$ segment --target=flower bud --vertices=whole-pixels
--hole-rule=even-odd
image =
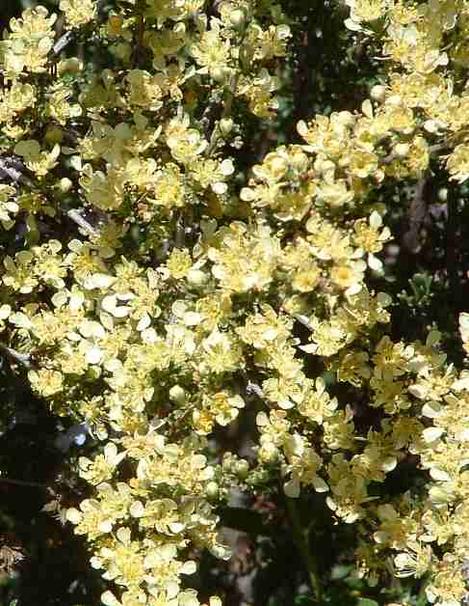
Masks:
[[[62,60],[58,63],[58,73],[61,74],[67,73],[71,73],[75,74],[80,72],[83,68],[83,62],[79,58],[75,57],[69,57],[69,58]]]
[[[370,92],[370,97],[374,100],[380,102],[384,100],[386,93],[386,87],[382,85],[377,85],[373,86]]]
[[[229,18],[231,25],[235,27],[239,27],[243,25],[246,19],[246,16],[244,11],[240,9],[236,9],[232,11],[231,10]]]
[[[210,70],[210,74],[215,81],[219,82],[223,82],[226,78],[226,73],[227,73],[226,69],[218,66],[217,66]]]
[[[206,488],[205,493],[208,498],[216,498],[219,494],[219,487],[217,483],[213,481],[211,481],[207,484]]]
[[[220,131],[224,137],[225,137],[230,134],[233,128],[234,124],[233,120],[230,118],[222,118],[219,123],[219,127]]]
[[[241,479],[245,479],[247,476],[249,472],[249,464],[246,460],[242,459],[242,460],[237,461],[235,465],[235,472],[237,476]]]
[[[207,274],[201,270],[197,269],[190,269],[187,275],[187,279],[189,284],[194,287],[200,287],[207,283],[208,278]]]
[[[222,467],[225,472],[232,472],[234,463],[235,462],[232,453],[228,452],[224,454],[222,461]]]
[[[261,462],[266,463],[274,462],[278,457],[278,449],[273,443],[269,442],[262,445],[258,452],[258,457]]]
[[[65,178],[61,178],[57,185],[57,187],[61,193],[65,193],[64,194],[68,192],[72,189],[73,185],[72,181],[68,178],[64,177]]]
[[[184,389],[179,385],[174,385],[169,391],[169,396],[172,401],[177,404],[181,404],[185,402],[186,398],[186,393]]]

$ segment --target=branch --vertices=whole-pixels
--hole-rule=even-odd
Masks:
[[[27,369],[31,369],[32,367],[31,361],[31,357],[27,354],[20,353],[4,344],[0,342],[0,350],[8,357],[25,367]]]
[[[292,314],[291,314],[298,322],[308,329],[308,330],[313,331],[314,329],[307,317],[300,314],[294,313]]]
[[[246,391],[248,395],[255,395],[262,399],[264,398],[264,394],[261,387],[257,384],[253,383],[249,381],[246,387]]]
[[[24,167],[20,161],[16,158],[12,156],[7,157],[0,157],[0,179],[4,179],[7,178],[15,183],[22,183],[26,185],[32,189],[34,189],[34,185],[32,181],[27,177],[23,174]]]
[[[68,31],[60,37],[54,45],[52,51],[54,55],[58,55],[62,50],[68,46],[73,39],[74,35],[74,32],[70,31]]]
[[[38,191],[38,189],[35,185],[24,173],[25,168],[19,160],[13,156],[6,157],[0,157],[0,179],[4,179],[7,178],[15,183],[20,183],[25,185],[33,191]],[[96,236],[98,232],[80,213],[77,209],[70,209],[66,214],[68,218],[75,223],[89,235]]]
[[[182,212],[176,222],[175,234],[174,239],[174,246],[179,249],[184,247],[185,241],[185,229],[183,217]]]
[[[408,229],[403,235],[403,243],[406,249],[415,254],[420,250],[419,234],[420,230],[425,220],[427,208],[426,199],[428,180],[428,172],[417,182],[415,189],[415,193],[408,210],[408,217],[409,225]]]
[[[450,187],[448,193],[447,209],[448,213],[446,228],[446,252],[445,257],[447,274],[449,285],[450,296],[455,304],[458,308],[461,300],[461,288],[458,271],[459,265],[459,227],[460,223],[458,205],[457,189]]]
[[[67,217],[74,222],[89,235],[93,235],[93,236],[97,235],[97,231],[80,213],[77,209],[70,209],[67,213]]]
[[[448,150],[450,146],[450,142],[443,142],[445,143],[435,144],[428,147],[428,152],[430,155],[437,152],[441,151]],[[402,159],[397,155],[393,152],[381,159],[381,165],[387,165],[397,159]]]
[[[316,602],[321,605],[322,588],[315,555],[311,551],[309,541],[309,531],[308,527],[304,528],[302,524],[296,504],[295,499],[285,497],[288,514],[292,525],[293,534],[298,548],[303,558],[304,564],[308,573],[310,583]]]

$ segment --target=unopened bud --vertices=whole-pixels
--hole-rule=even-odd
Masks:
[[[249,463],[245,460],[240,460],[236,462],[235,468],[235,472],[237,476],[241,479],[242,479],[246,478],[249,472]]]
[[[61,193],[66,193],[70,191],[72,189],[73,185],[72,181],[68,178],[65,177],[60,179],[57,185],[58,188]]]
[[[230,118],[224,118],[220,120],[219,125],[220,132],[221,132],[223,136],[227,136],[232,131],[234,124],[233,120]]]
[[[218,496],[219,492],[219,487],[217,483],[213,481],[212,481],[207,484],[206,489],[206,496],[209,498],[214,498]]]
[[[59,61],[58,66],[58,74],[69,73],[79,73],[83,68],[83,62],[79,58],[75,57],[69,57],[69,58]]]
[[[386,93],[386,87],[382,85],[376,85],[371,88],[370,94],[371,98],[376,101],[381,102],[384,100]]]
[[[262,445],[258,452],[259,460],[263,462],[267,463],[275,461],[278,457],[278,449],[273,443],[269,442]]]
[[[215,81],[220,82],[224,81],[226,78],[226,69],[221,67],[214,67],[214,68],[210,70],[210,74]]]
[[[230,23],[235,27],[239,27],[244,24],[245,20],[246,20],[246,16],[244,11],[240,9],[236,9],[232,11],[231,12],[229,18],[230,19]]]
[[[207,282],[208,278],[207,274],[201,270],[197,269],[190,269],[187,275],[187,279],[189,284],[194,287],[198,287],[203,286]]]
[[[222,461],[222,466],[223,470],[227,472],[231,472],[234,464],[234,461],[232,453],[228,452],[224,454]]]
[[[174,385],[169,391],[169,396],[172,401],[178,404],[180,404],[184,402],[186,398],[186,393],[184,389],[179,385]]]

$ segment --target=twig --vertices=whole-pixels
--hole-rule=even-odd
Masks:
[[[7,177],[7,178],[15,183],[20,183],[25,185],[34,192],[39,190],[29,178],[25,176],[21,169],[24,168],[19,160],[14,157],[10,157],[4,158],[0,157],[0,179]],[[77,209],[70,209],[66,214],[68,218],[75,223],[89,235],[95,236],[98,232],[80,213]]]
[[[178,218],[177,217],[174,239],[174,247],[180,249],[184,247],[185,243],[185,232],[184,221],[182,212]]]
[[[239,80],[239,75],[237,72],[229,83],[229,86],[225,90],[225,97],[222,111],[220,119],[215,126],[205,153],[208,158],[213,154],[222,135],[220,127],[220,122],[229,117],[232,112],[234,101]],[[248,29],[249,28],[245,27],[241,36],[240,43],[240,47],[241,49]]]
[[[70,209],[67,213],[68,218],[74,222],[89,235],[93,235],[94,236],[98,234],[97,230],[81,215],[77,209]]]
[[[427,210],[426,197],[428,182],[428,176],[426,173],[417,183],[415,189],[415,193],[408,210],[408,217],[409,225],[408,229],[403,235],[403,244],[410,252],[415,253],[420,249],[419,237],[419,233],[425,219]]]
[[[238,82],[238,75],[235,75],[229,87],[226,91],[226,96],[221,116],[214,128],[208,145],[206,151],[206,156],[210,157],[216,149],[218,143],[222,135],[220,127],[220,122],[225,119],[231,114],[237,86]]]
[[[246,391],[248,395],[252,395],[253,394],[257,396],[262,399],[265,397],[262,388],[257,384],[249,381],[246,387]]]
[[[297,321],[308,329],[308,330],[313,331],[314,329],[313,327],[306,316],[300,315],[302,314],[293,313],[292,315]]]
[[[136,10],[137,14],[136,21],[136,27],[134,39],[134,47],[132,59],[134,67],[138,67],[142,61],[142,57],[144,45],[145,24],[144,13],[145,7],[146,5],[145,0],[137,0],[136,5]]]
[[[7,178],[16,183],[22,183],[26,185],[32,189],[34,189],[34,185],[31,180],[24,175],[21,168],[24,168],[21,163],[17,158],[13,157],[8,157],[4,158],[0,157],[0,178]]]
[[[303,527],[300,518],[296,505],[295,499],[287,497],[285,499],[288,513],[292,526],[293,533],[296,543],[301,554],[308,573],[309,580],[316,602],[321,605],[322,589],[316,559],[311,551],[309,543],[309,529]]]
[[[458,306],[460,299],[461,288],[460,287],[458,272],[458,246],[459,248],[458,236],[459,224],[457,191],[453,185],[448,190],[447,213],[448,211],[446,230],[446,266],[449,285],[449,289],[455,305]]]
[[[32,367],[31,363],[31,359],[29,355],[18,352],[15,350],[0,342],[0,350],[4,353],[10,358],[22,365],[27,369],[31,369]]]
[[[445,143],[435,144],[428,147],[428,153],[431,154],[449,149],[451,143],[447,142],[443,142]],[[402,159],[393,152],[381,159],[381,165],[387,165],[397,159]]]
[[[52,51],[54,55],[58,55],[73,39],[74,35],[74,32],[70,31],[68,31],[60,37],[54,45]]]

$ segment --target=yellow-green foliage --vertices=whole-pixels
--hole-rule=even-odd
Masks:
[[[387,67],[386,80],[373,87],[358,112],[343,111],[298,122],[298,142],[272,150],[244,177],[229,151],[243,146],[243,128],[233,111],[234,105],[260,118],[271,118],[277,110],[277,67],[288,52],[290,28],[278,4],[270,0],[221,0],[210,13],[204,0],[127,0],[117,12],[103,13],[96,0],[60,0],[58,16],[39,6],[12,20],[0,48],[0,63],[5,83],[0,92],[1,155],[0,222],[9,231],[19,219],[26,224],[25,247],[3,258],[1,301],[3,340],[11,355],[28,364],[30,385],[59,413],[83,420],[102,443],[101,455],[79,460],[79,474],[94,487],[94,495],[67,512],[77,532],[87,536],[94,554],[90,562],[110,583],[101,600],[108,606],[197,606],[197,593],[184,587],[184,578],[196,570],[195,556],[205,548],[221,558],[230,556],[218,540],[215,507],[233,485],[244,487],[249,464],[233,455],[218,460],[208,444],[215,427],[230,425],[255,398],[259,403],[257,461],[249,463],[251,476],[277,475],[290,499],[309,489],[322,493],[336,522],[354,524],[360,540],[356,557],[361,573],[377,581],[385,571],[383,554],[393,553],[396,575],[430,578],[425,591],[430,604],[458,606],[466,593],[462,565],[469,554],[469,377],[446,363],[436,331],[423,343],[393,342],[388,334],[390,296],[367,288],[366,271],[382,272],[381,250],[393,236],[386,225],[388,208],[372,195],[385,181],[419,178],[438,154],[451,179],[462,183],[469,175],[469,96],[463,76],[469,57],[469,7],[465,0],[430,0],[418,3],[395,0],[348,0],[347,27],[380,48]],[[368,404],[382,410],[379,426],[357,429],[351,404],[331,396],[323,379],[304,369],[311,357],[365,395]],[[419,500],[406,493],[387,501],[370,495],[369,484],[381,482],[404,461],[412,461],[427,485]],[[75,35],[88,40],[99,60],[88,62],[70,53]],[[462,337],[467,337],[467,317],[461,316]],[[71,32],[59,40],[57,25]]]

